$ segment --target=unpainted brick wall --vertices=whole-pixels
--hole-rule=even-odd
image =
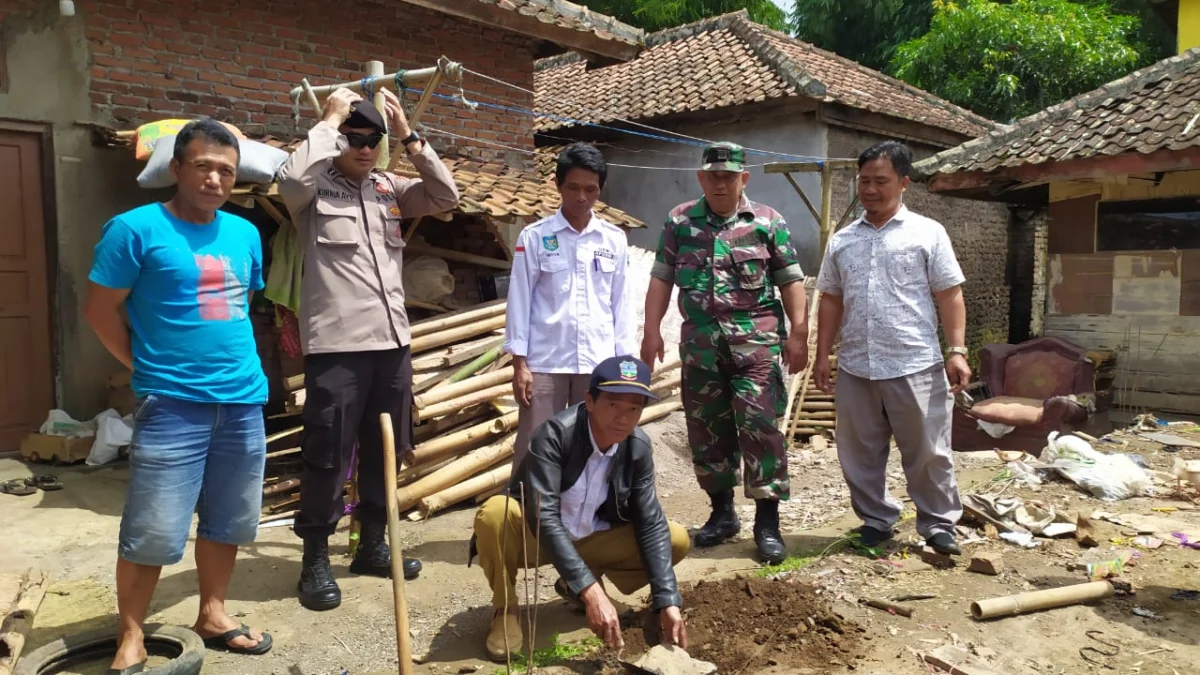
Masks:
[[[963,286],[967,312],[967,346],[975,349],[986,343],[1007,342],[1009,334],[1009,317],[1011,288],[1009,258],[1010,241],[1008,208],[1002,204],[945,197],[929,193],[924,184],[914,183],[906,193],[905,202],[910,209],[938,221],[945,226],[967,280]],[[889,139],[875,134],[833,126],[827,128],[828,156],[839,158],[856,158],[861,152],[877,142]],[[850,171],[838,172],[834,186],[832,212],[836,220],[841,216],[849,204],[854,173]],[[910,143],[917,161],[933,154],[939,149]]]
[[[148,0],[78,0],[75,21],[83,21],[91,55],[90,88],[94,120],[123,128],[174,116],[209,116],[238,125],[250,135],[298,136],[315,122],[312,111],[303,105],[300,128],[295,125],[289,91],[307,77],[314,85],[361,78],[368,60],[382,60],[386,69],[432,67],[443,54],[474,70],[532,90],[535,41],[520,35],[392,0],[291,0],[163,2]],[[435,98],[422,121],[436,128],[490,142],[533,150],[532,118],[486,109],[468,110],[460,104]],[[432,143],[443,155],[452,150],[472,157],[531,168],[530,156],[438,135]],[[532,95],[467,75],[465,88],[490,100],[500,98],[519,106],[532,107]],[[0,11],[0,35],[10,20],[13,26],[55,4],[44,0],[6,0]],[[437,92],[450,95],[458,91],[444,85]],[[418,94],[409,92],[410,107]]]

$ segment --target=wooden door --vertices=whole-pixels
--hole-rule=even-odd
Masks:
[[[53,368],[51,358],[51,340],[41,152],[41,137],[35,134],[0,130],[0,452],[16,450],[26,433],[38,428],[54,404]]]

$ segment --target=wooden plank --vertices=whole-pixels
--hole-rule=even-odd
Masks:
[[[1048,252],[1052,254],[1061,253],[1073,253],[1086,254],[1096,252],[1096,233],[1097,209],[1100,199],[1099,195],[1089,195],[1073,199],[1051,202],[1048,209],[1049,216],[1047,229]]]
[[[1045,329],[1063,332],[1108,334],[1109,335],[1127,335],[1131,327],[1137,329],[1143,337],[1150,335],[1168,335],[1174,337],[1193,337],[1200,336],[1200,317],[1160,316],[1144,316],[1130,317],[1119,315],[1106,315],[1084,314],[1079,315],[1047,314],[1045,318]]]

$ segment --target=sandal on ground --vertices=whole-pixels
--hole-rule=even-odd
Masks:
[[[228,631],[218,636],[203,638],[203,643],[207,648],[236,654],[259,655],[267,653],[272,648],[272,639],[270,635],[264,632],[260,641],[252,647],[241,647],[230,644],[235,638],[242,637],[253,640],[249,627],[243,624],[237,628]]]
[[[141,673],[143,673],[147,664],[147,660],[121,669],[108,669],[105,671],[105,675],[135,675]]]
[[[28,485],[26,479],[16,479],[0,483],[0,492],[18,496],[26,496],[34,494],[37,489]]]
[[[554,589],[559,596],[564,599],[571,608],[578,610],[585,609],[585,605],[580,596],[572,592],[563,578],[560,577],[554,584]]]
[[[54,491],[63,489],[62,483],[53,475],[41,475],[25,478],[25,484],[32,488],[39,488],[45,491]]]

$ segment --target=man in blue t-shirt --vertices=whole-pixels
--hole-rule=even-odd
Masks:
[[[177,193],[167,202],[147,205],[116,216],[105,227],[96,249],[84,315],[106,348],[133,372],[132,387],[139,400],[130,452],[130,480],[120,529],[116,578],[120,620],[119,647],[108,675],[142,673],[147,659],[142,628],[161,569],[182,559],[194,511],[199,515],[195,553],[201,599],[195,629],[209,647],[238,653],[261,654],[271,649],[271,635],[251,630],[227,614],[223,603],[239,545],[254,541],[260,512],[266,445],[262,407],[268,398],[268,385],[258,357],[249,314],[250,294],[263,288],[261,238],[255,227],[244,219],[218,210],[230,197],[240,157],[238,143],[231,133],[215,121],[204,119],[187,124],[177,135],[170,169],[177,182]]]

